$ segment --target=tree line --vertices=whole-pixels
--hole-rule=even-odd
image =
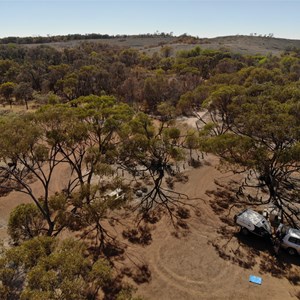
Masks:
[[[207,80],[216,84],[242,84],[253,85],[257,83],[270,82],[279,86],[287,86],[298,81],[300,72],[299,61],[299,52],[288,51],[280,57],[269,55],[265,56],[257,55],[253,56],[243,55],[217,50],[203,50],[198,47],[190,50],[175,52],[172,46],[162,46],[160,51],[149,55],[138,50],[113,47],[106,45],[86,42],[76,47],[59,50],[46,46],[28,48],[16,45],[0,45],[0,98],[3,105],[23,104],[27,106],[30,101],[36,104],[61,103],[92,94],[99,95],[113,95],[120,101],[133,105],[145,112],[153,114],[159,113],[157,108],[160,103],[164,102],[175,108],[179,107],[178,113],[185,98]]]
[[[122,39],[130,37],[136,38],[155,37],[173,37],[172,31],[171,33],[163,33],[155,32],[154,34],[148,33],[149,34],[129,35],[124,34],[120,35],[114,35],[94,33],[84,34],[79,34],[57,35],[38,36],[18,37],[13,36],[5,37],[0,39],[0,44],[16,44],[20,45],[25,44],[41,44],[57,42],[78,41],[76,40],[107,39],[120,38]]]

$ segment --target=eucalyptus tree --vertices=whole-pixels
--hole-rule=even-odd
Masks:
[[[14,89],[16,85],[14,82],[5,82],[0,85],[0,94],[4,100],[10,104],[10,108],[11,106],[12,108],[13,96]]]
[[[120,167],[126,170],[135,178],[141,178],[150,177],[150,188],[137,205],[143,213],[147,213],[160,207],[166,210],[173,219],[174,214],[173,209],[184,203],[188,197],[167,187],[166,180],[166,176],[174,177],[178,172],[176,165],[179,161],[183,160],[185,153],[183,147],[183,141],[181,132],[173,125],[171,121],[165,121],[153,122],[150,117],[142,113],[138,113],[128,125],[126,131],[124,128],[122,139],[122,148],[119,157],[119,163]]]
[[[20,101],[25,103],[25,106],[28,111],[28,101],[33,99],[33,90],[29,83],[22,82],[14,87],[14,95],[16,99],[16,101]]]
[[[244,203],[261,204],[267,204],[272,203],[280,209],[285,220],[296,227],[300,219],[300,203],[299,199],[300,185],[299,171],[300,167],[300,137],[299,106],[297,102],[289,101],[283,103],[271,99],[267,96],[259,96],[257,97],[235,97],[227,108],[230,117],[223,121],[222,112],[216,105],[214,112],[222,123],[226,125],[226,131],[220,132],[215,130],[215,124],[207,124],[201,134],[203,138],[202,143],[203,148],[216,154],[235,172],[246,172],[247,176],[240,190],[240,196],[244,195],[243,199]],[[268,197],[255,197],[243,193],[246,187],[252,187],[267,192]],[[212,99],[211,106],[216,99]]]
[[[52,143],[57,144],[60,154],[69,165],[71,169],[71,177],[67,189],[70,194],[79,186],[82,190],[84,185],[91,186],[93,176],[98,174],[105,170],[109,171],[110,167],[115,163],[117,156],[116,152],[120,142],[119,135],[124,125],[132,118],[133,114],[132,110],[125,104],[119,104],[113,96],[91,96],[81,97],[71,102],[70,107],[62,106],[48,107],[40,111],[42,121],[46,118],[50,118],[50,122],[58,119],[55,129],[46,125],[45,130]],[[90,201],[88,194],[86,194],[86,202]]]
[[[67,166],[68,173],[65,180],[65,186],[61,194],[52,195],[51,199],[52,207],[56,203],[61,205],[55,206],[62,214],[55,213],[57,224],[78,230],[84,227],[92,226],[97,232],[96,238],[102,248],[108,235],[102,223],[107,214],[107,210],[112,210],[121,204],[106,197],[100,192],[99,180],[95,181],[96,176],[101,177],[112,175],[115,169],[114,165],[118,156],[117,151],[120,141],[118,135],[126,121],[130,120],[132,116],[132,110],[125,104],[118,104],[114,98],[106,96],[101,97],[95,96],[87,96],[75,100],[67,105],[45,106],[34,114],[34,123],[43,133],[46,142],[49,147],[55,147],[57,154],[56,161]],[[65,208],[69,206],[69,212]]]
[[[2,117],[0,121],[0,142],[1,146],[0,153],[0,186],[3,190],[8,192],[12,190],[27,194],[36,205],[46,224],[44,230],[47,235],[57,234],[62,228],[55,228],[55,218],[52,214],[50,202],[50,184],[55,170],[63,160],[59,155],[59,149],[56,144],[49,144],[44,131],[35,124],[33,115],[27,115],[23,116],[12,116]],[[31,186],[33,181],[37,181],[40,186],[40,192],[36,193]]]

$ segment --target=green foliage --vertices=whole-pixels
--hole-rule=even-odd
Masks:
[[[279,84],[283,81],[282,76],[282,75],[279,69],[273,69],[272,71],[267,69],[261,68],[255,68],[253,69],[252,69],[248,77],[245,82],[245,86],[248,86],[252,84],[261,84],[267,82],[279,83]]]
[[[5,82],[0,85],[0,95],[1,95],[7,100],[9,100],[11,97],[13,93],[15,86],[16,86],[15,83],[11,82]]]
[[[201,53],[201,48],[198,46],[190,50],[182,50],[177,53],[177,56],[183,58],[187,58],[199,56]]]
[[[294,65],[298,64],[300,60],[298,59],[300,58],[289,56],[285,56],[281,59],[280,63],[282,66],[283,71],[287,73],[289,73],[292,69],[293,65]]]
[[[143,298],[139,297],[134,297],[133,294],[135,290],[130,286],[125,286],[117,295],[116,300],[143,300]]]
[[[121,52],[120,57],[121,62],[122,62],[127,66],[131,66],[137,64],[139,60],[139,52],[137,50],[131,49],[126,49]]]
[[[166,100],[167,90],[167,85],[166,78],[162,75],[157,75],[154,77],[150,77],[145,79],[144,84],[143,93],[145,101],[145,105],[146,109],[147,110],[156,112],[157,109],[157,105],[164,100]]]
[[[199,133],[195,130],[189,130],[186,136],[184,145],[189,149],[191,150],[194,149],[198,149],[200,146],[200,139],[197,133]]]
[[[221,59],[217,64],[215,68],[215,72],[218,74],[219,73],[235,73],[247,65],[237,60],[230,58],[226,57],[226,58]]]
[[[35,204],[31,203],[29,204],[21,204],[16,207],[11,213],[9,217],[8,228],[8,232],[11,238],[13,239],[14,243],[18,243],[22,241],[30,239],[43,233],[44,226],[43,217]]]
[[[169,119],[173,119],[176,115],[176,110],[174,106],[169,102],[163,102],[157,106],[157,110],[159,114],[165,118],[166,120]]]
[[[26,117],[3,117],[0,124],[0,140],[1,142],[0,157],[3,161],[8,158],[14,161],[15,157],[20,154],[24,155],[28,152],[30,148],[36,146],[38,140],[41,136],[41,130],[32,124],[27,121]]]
[[[113,277],[112,270],[110,263],[107,260],[103,259],[98,259],[93,265],[91,270],[89,273],[89,277],[91,281],[93,281],[96,286],[98,286],[102,287],[112,280],[112,275]]]
[[[5,251],[0,260],[0,292],[4,300],[9,298],[18,299],[85,299],[89,297],[95,298],[99,290],[108,284],[113,280],[113,273],[109,263],[104,259],[100,259],[93,263],[86,255],[86,248],[82,243],[69,239],[60,242],[48,237],[39,237],[25,242],[20,246]],[[18,280],[23,281],[16,285]]]
[[[257,156],[257,155],[253,150],[253,145],[251,139],[246,137],[240,137],[233,134],[226,133],[228,134],[223,134],[219,136],[209,138],[208,140],[203,140],[201,144],[201,148],[204,151],[213,153],[219,155],[228,162],[232,164],[239,164],[248,167],[252,167],[254,162],[252,155]],[[262,160],[266,158],[265,156],[261,156]]]

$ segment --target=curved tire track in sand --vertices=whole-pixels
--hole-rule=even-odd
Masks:
[[[184,293],[188,297],[185,299],[191,299],[191,296],[200,298],[204,294],[198,290],[203,286],[203,281],[190,280],[187,277],[181,276],[176,273],[168,268],[163,264],[162,259],[160,253],[162,249],[162,246],[157,249],[157,250],[153,257],[154,259],[151,264],[151,268],[154,270],[155,274],[159,276],[161,280],[163,280],[166,285],[171,286],[177,290],[179,290]],[[166,243],[169,240],[165,240]],[[196,290],[195,285],[197,288]]]
[[[170,235],[163,240],[163,241],[153,254],[150,266],[153,272],[153,275],[157,275],[164,283],[166,289],[171,288],[185,294],[185,299],[217,299],[216,295],[220,295],[220,291],[222,287],[218,285],[218,282],[228,276],[226,268],[222,268],[217,270],[213,268],[209,268],[210,264],[210,261],[214,260],[214,256],[211,256],[209,252],[204,251],[204,252],[199,251],[199,258],[197,262],[194,261],[195,257],[191,258],[188,255],[189,251],[197,251],[197,245],[201,244],[201,250],[204,244],[210,251],[213,251],[211,246],[207,245],[208,236],[199,232],[200,231],[194,225],[188,241],[180,240],[177,243],[186,243],[186,249],[180,248],[181,252],[178,252]],[[172,269],[168,266],[178,266],[178,271]],[[211,291],[210,285],[214,285],[216,288],[212,293]],[[175,246],[171,249],[167,246],[171,244]],[[171,263],[173,261],[178,259],[176,263]],[[178,263],[182,259],[182,263]],[[189,271],[189,267],[191,267],[190,273]],[[198,232],[194,232],[196,229]]]

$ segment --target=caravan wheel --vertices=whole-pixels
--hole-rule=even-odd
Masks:
[[[296,250],[292,248],[288,248],[287,250],[288,254],[293,256],[294,255],[296,254]]]
[[[243,227],[241,229],[241,233],[244,235],[248,235],[249,234],[249,230],[247,228]]]

